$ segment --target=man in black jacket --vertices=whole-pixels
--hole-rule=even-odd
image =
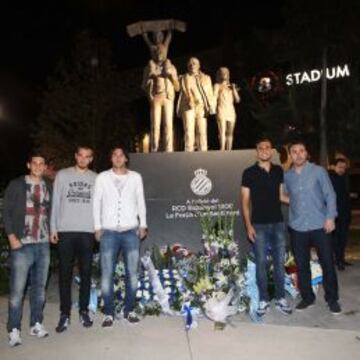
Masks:
[[[48,333],[43,325],[43,309],[45,301],[45,288],[48,272],[50,259],[49,242],[49,217],[51,194],[50,185],[42,178],[46,167],[45,157],[39,152],[35,152],[30,155],[27,165],[30,174],[12,180],[5,191],[3,219],[10,246],[10,284],[9,309],[7,327],[9,335],[9,346],[21,345],[21,338],[20,334],[22,313],[22,302],[28,277],[30,281],[30,306],[31,310],[30,321],[30,334],[39,338],[46,337]]]
[[[329,172],[330,178],[336,194],[336,199],[338,215],[336,219],[336,228],[333,234],[333,248],[338,269],[341,271],[345,269],[345,265],[352,265],[345,261],[345,251],[351,219],[351,206],[350,199],[349,180],[347,174],[347,161],[342,158],[338,158],[335,162],[334,171]]]

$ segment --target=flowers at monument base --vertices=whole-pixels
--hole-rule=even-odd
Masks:
[[[185,302],[182,307],[180,314],[184,317],[185,324],[185,328],[187,331],[192,329],[197,328],[198,324],[197,318],[200,316],[200,309],[191,305],[190,302]]]
[[[158,315],[162,313],[169,315],[173,315],[181,310],[182,305],[184,301],[184,294],[186,294],[186,289],[183,285],[180,277],[178,274],[176,269],[167,269],[157,270],[154,268],[147,270],[143,270],[140,275],[136,296],[137,302],[137,306],[136,311],[141,315]],[[122,295],[121,301],[123,301],[123,297]]]
[[[246,264],[242,268],[239,261],[234,262],[228,252],[218,251],[211,256],[203,254],[184,256],[167,254],[171,259],[170,268],[156,269],[149,251],[142,258],[142,268],[140,272],[137,293],[136,292],[137,304],[136,311],[141,315],[159,315],[163,313],[169,315],[183,315],[185,323],[185,328],[189,330],[197,326],[197,319],[203,314],[215,323],[215,329],[222,329],[230,317],[238,313],[247,311],[254,322],[261,321],[256,313],[258,305],[258,290],[256,282],[256,266],[250,256],[246,260]],[[117,264],[114,276],[114,297],[117,317],[121,316],[125,293],[125,270],[124,265],[122,261]],[[100,277],[93,279],[90,300],[89,309],[94,312],[103,306],[103,302],[101,298]],[[289,274],[287,273],[284,286],[287,292],[291,297],[295,298],[298,292]],[[222,248],[223,242],[218,240],[218,249]],[[270,267],[269,275],[271,285],[272,270]],[[98,267],[98,255],[94,260]],[[231,244],[230,249],[235,250],[235,246]],[[80,279],[76,278],[78,284]],[[171,250],[170,245],[167,251]]]
[[[245,309],[246,300],[242,288],[242,273],[239,258],[239,252],[238,247],[233,235],[233,224],[234,218],[224,218],[218,217],[214,223],[210,216],[204,216],[201,220],[203,246],[204,246],[203,252],[197,255],[183,256],[178,256],[174,258],[174,263],[179,272],[182,277],[184,284],[189,291],[189,303],[193,306],[199,307],[209,319],[213,320],[216,324],[217,328],[224,327],[229,317],[237,313],[239,309]]]
[[[316,252],[312,248],[311,255],[310,263],[311,277],[311,283],[314,293],[316,294],[320,286],[323,282],[323,274],[321,266]],[[298,280],[297,267],[293,255],[289,255],[287,260],[285,264],[285,268],[286,272],[291,279],[291,281],[295,288],[298,289]]]
[[[259,293],[256,281],[256,265],[253,258],[250,256],[247,260],[247,264],[246,269],[244,273],[244,285],[243,290],[245,295],[248,299],[248,312],[251,319],[255,322],[261,322],[262,318],[258,316],[257,311],[259,303]],[[285,274],[284,285],[285,291],[290,297],[294,299],[298,296],[299,292],[289,274]],[[270,265],[268,275],[269,293],[270,297],[273,297],[274,288],[273,279],[273,269]]]
[[[236,306],[231,305],[232,300],[234,296],[232,288],[227,294],[223,293],[217,293],[212,297],[205,302],[204,307],[206,316],[215,322],[219,327],[223,326],[219,324],[225,324],[227,318],[231,316],[236,314],[238,310]]]
[[[233,218],[216,218],[215,222],[209,215],[201,218],[203,251],[195,254],[182,245],[177,243],[171,246],[154,246],[141,257],[141,267],[136,295],[137,303],[135,310],[142,316],[162,314],[183,316],[186,330],[189,330],[197,326],[197,319],[202,315],[213,321],[216,329],[223,329],[231,317],[237,313],[247,311],[253,321],[261,321],[256,313],[259,300],[259,295],[256,280],[256,266],[251,252],[242,263],[239,258],[239,249],[233,234]],[[117,317],[121,316],[125,295],[125,269],[123,261],[119,261],[116,267],[114,277],[114,290],[115,306]],[[101,298],[99,254],[94,256],[94,277],[89,308],[93,311],[104,306]],[[289,258],[285,265],[287,271],[284,286],[288,294],[294,298],[298,295],[298,291],[289,269],[296,269],[293,259]],[[269,266],[269,292],[272,297],[274,285],[272,278],[273,267]]]
[[[177,243],[171,246],[171,251],[174,256],[187,257],[193,255],[191,251],[182,245]]]
[[[244,292],[248,299],[248,310],[250,318],[255,322],[260,322],[260,318],[257,314],[257,312],[259,301],[259,293],[256,281],[256,264],[251,259],[247,259],[247,267],[244,276]]]
[[[251,257],[247,258],[245,267],[240,271],[240,265],[231,265],[231,259],[219,259],[215,260],[207,255],[202,254],[185,257],[186,258],[172,256],[172,264],[170,269],[156,269],[148,252],[142,259],[142,268],[139,278],[138,287],[136,295],[137,303],[136,311],[141,315],[160,315],[161,313],[169,315],[179,315],[184,316],[185,328],[189,330],[197,327],[197,319],[203,315],[214,322],[215,329],[223,329],[231,316],[241,312],[248,312],[251,319],[255,322],[261,321],[256,312],[258,306],[259,296],[256,280],[256,266]],[[115,306],[117,317],[121,316],[125,292],[125,275],[124,264],[120,261],[116,267],[114,279],[114,288]],[[101,295],[100,283],[99,278],[92,283],[89,309],[94,312],[103,306]],[[287,292],[291,297],[295,298],[298,292],[289,274],[286,274],[284,286]],[[269,282],[271,285],[272,270],[270,267],[269,274]],[[78,276],[75,282],[80,283]]]
[[[181,277],[176,269],[163,268],[159,270],[155,268],[149,252],[142,257],[142,266],[139,275],[138,285],[136,295],[137,304],[135,309],[138,314],[143,315],[158,315],[162,313],[170,315],[180,311],[184,301],[182,296],[187,292],[182,283]],[[125,266],[123,261],[119,261],[116,266],[114,274],[114,295],[115,311],[116,317],[121,317],[125,296]],[[89,308],[92,312],[97,308],[102,309],[103,304],[101,293],[100,256],[96,254],[93,260],[93,274],[91,295]],[[75,278],[76,282],[80,282],[80,278]],[[160,249],[153,249],[153,253],[159,250]]]

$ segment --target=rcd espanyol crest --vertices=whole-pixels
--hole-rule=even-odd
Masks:
[[[191,182],[190,186],[193,193],[199,196],[204,196],[208,194],[209,194],[212,189],[212,183],[210,179],[206,176],[207,174],[207,170],[199,168],[200,169],[195,170],[194,172],[195,176],[193,180]]]

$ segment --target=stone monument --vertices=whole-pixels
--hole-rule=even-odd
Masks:
[[[141,34],[150,51],[151,58],[145,68],[143,75],[142,87],[146,93],[150,104],[150,119],[151,123],[150,140],[151,152],[158,152],[160,143],[161,124],[164,120],[164,145],[166,152],[173,152],[173,119],[175,95],[176,91],[179,91],[179,84],[177,72],[175,67],[168,58],[168,52],[172,37],[172,31],[176,30],[184,32],[187,25],[179,20],[169,20],[141,21],[127,26],[127,30],[130,37]],[[152,33],[152,39],[150,38],[149,33]]]
[[[193,57],[189,59],[187,66],[188,72],[180,77],[180,94],[177,106],[177,115],[182,118],[183,122],[184,132],[185,151],[191,152],[195,150],[195,148],[200,151],[207,151],[207,117],[211,114],[215,114],[215,107],[211,77],[200,70],[200,62],[197,58]]]

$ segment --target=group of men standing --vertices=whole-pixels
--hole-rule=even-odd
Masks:
[[[272,163],[273,146],[269,138],[260,138],[256,144],[257,163],[245,170],[242,178],[241,197],[243,215],[248,237],[253,244],[256,266],[256,278],[259,291],[259,305],[257,311],[259,316],[264,316],[270,306],[267,281],[268,255],[272,257],[274,272],[275,294],[275,307],[284,314],[291,314],[292,310],[285,298],[284,287],[285,276],[284,269],[286,242],[285,227],[281,207],[281,203],[289,204],[289,213],[288,226],[292,249],[297,267],[298,281],[301,300],[296,306],[297,311],[305,310],[314,304],[315,298],[311,283],[311,275],[310,260],[311,248],[315,248],[322,268],[325,299],[331,312],[335,314],[341,313],[341,308],[338,302],[338,285],[333,252],[335,247],[336,261],[340,270],[345,263],[344,256],[346,236],[350,221],[350,208],[348,192],[344,192],[340,187],[344,187],[343,180],[332,174],[333,185],[326,170],[308,161],[308,151],[305,143],[301,141],[294,142],[288,147],[292,165],[290,169],[284,174],[281,167]],[[335,173],[339,176],[344,175],[345,171]],[[339,160],[338,163],[344,164],[344,160]],[[339,226],[335,227],[335,220]]]
[[[93,160],[93,150],[86,146],[79,146],[75,154],[75,166],[58,171],[53,186],[44,176],[46,165],[45,156],[40,152],[35,152],[29,156],[28,163],[29,174],[11,181],[5,192],[4,203],[4,224],[10,246],[10,286],[9,307],[7,327],[10,346],[21,345],[21,333],[22,303],[28,279],[30,277],[30,334],[41,338],[49,335],[43,324],[43,311],[45,300],[45,288],[48,277],[50,258],[49,233],[51,243],[57,244],[59,265],[60,316],[56,331],[60,333],[66,330],[70,323],[72,303],[71,292],[74,260],[77,260],[80,274],[79,309],[79,320],[84,327],[91,327],[93,323],[88,311],[91,283],[91,271],[95,237],[100,243],[100,249],[102,278],[101,283],[104,305],[103,328],[112,326],[114,318],[113,277],[119,252],[123,253],[126,272],[126,291],[124,317],[130,323],[139,322],[138,318],[133,310],[137,286],[137,272],[140,241],[145,238],[147,233],[145,200],[141,175],[126,168],[130,157],[122,146],[113,147],[110,155],[112,168],[98,175],[88,168]]]
[[[45,156],[38,151],[30,155],[27,164],[29,173],[10,182],[5,192],[4,203],[4,223],[10,246],[10,285],[9,308],[7,327],[10,346],[21,345],[22,302],[28,279],[30,279],[30,334],[39,338],[46,337],[48,333],[43,324],[43,311],[50,258],[50,242],[57,245],[59,265],[60,316],[56,330],[60,333],[66,330],[70,323],[72,303],[71,292],[74,260],[77,259],[80,275],[79,308],[79,320],[84,327],[91,327],[93,323],[88,308],[90,295],[92,258],[95,239],[100,241],[101,285],[104,307],[103,327],[112,327],[114,319],[113,277],[119,253],[123,253],[125,265],[125,277],[126,292],[123,317],[132,324],[140,321],[133,310],[136,296],[140,241],[147,236],[146,208],[141,174],[128,169],[129,155],[123,147],[117,146],[111,150],[110,157],[112,168],[98,175],[88,168],[93,160],[93,150],[87,146],[78,146],[75,155],[75,166],[58,171],[53,186],[44,176],[46,165]],[[311,285],[310,254],[311,246],[316,248],[323,273],[325,299],[332,314],[342,312],[338,300],[338,286],[332,250],[332,235],[337,218],[336,239],[336,261],[339,268],[345,265],[343,239],[346,235],[349,223],[349,213],[339,217],[337,205],[342,214],[350,208],[347,200],[335,196],[334,188],[343,191],[343,179],[336,178],[345,172],[336,170],[332,177],[334,187],[325,169],[309,162],[306,145],[302,142],[294,142],[288,147],[293,166],[284,174],[280,166],[272,163],[273,147],[269,138],[261,138],[256,144],[257,162],[243,172],[241,191],[242,210],[248,237],[253,244],[256,264],[256,276],[259,293],[258,316],[265,315],[270,305],[267,280],[268,251],[273,259],[275,287],[275,307],[284,314],[292,314],[292,309],[285,298],[284,283],[284,265],[286,246],[285,225],[281,208],[281,202],[289,204],[289,219],[288,224],[292,248],[297,266],[301,300],[296,306],[296,310],[303,310],[314,304],[315,298]],[[342,169],[343,164],[340,160],[336,165]]]

